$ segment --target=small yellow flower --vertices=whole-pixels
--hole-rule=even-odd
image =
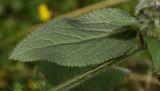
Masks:
[[[38,8],[39,18],[41,21],[47,21],[51,18],[52,14],[50,10],[48,9],[47,5],[43,3],[44,4],[40,4]]]

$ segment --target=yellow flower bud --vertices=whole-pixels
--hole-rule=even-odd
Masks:
[[[39,18],[41,21],[47,21],[51,18],[52,14],[50,10],[48,8],[46,4],[40,4],[38,8]]]

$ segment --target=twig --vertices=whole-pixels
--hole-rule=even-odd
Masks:
[[[146,91],[150,91],[152,78],[152,71],[149,70],[147,73],[146,78],[146,84],[145,85]]]
[[[135,73],[131,73],[129,77],[130,81],[131,80],[142,82],[148,83],[148,81],[146,79],[146,75],[137,74]],[[157,85],[160,85],[160,82],[155,78],[151,77],[150,80],[151,78],[150,83]]]
[[[64,15],[65,16],[78,16],[82,14],[86,13],[93,10],[102,8],[111,6],[116,5],[127,1],[129,0],[107,0],[91,5],[77,10]]]

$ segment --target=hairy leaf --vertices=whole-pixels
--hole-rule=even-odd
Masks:
[[[108,91],[114,87],[115,85],[119,85],[120,83],[123,79],[125,77],[128,75],[129,71],[123,68],[117,67],[108,67],[110,68],[106,68],[103,72],[98,75],[94,77],[93,77],[82,84],[72,89],[71,91]],[[44,63],[40,63],[39,67],[43,72],[47,80],[52,86],[53,88],[60,84],[61,84],[66,81],[74,77],[80,73],[83,73],[87,71],[88,70],[93,68],[93,66],[87,67],[78,68],[78,67],[71,68],[69,67],[59,66],[55,64],[51,64],[46,62],[47,63],[42,62]],[[49,69],[51,70],[48,70]]]
[[[135,19],[122,11],[118,9],[104,9],[95,11],[77,18],[64,18],[56,19],[50,22],[39,28],[33,32],[18,45],[14,50],[10,58],[13,59],[23,61],[25,62],[37,60],[47,60],[47,61],[56,63],[61,65],[70,66],[84,66],[92,64],[96,64],[124,55],[134,44],[133,45],[133,40],[136,34],[132,31],[123,31],[126,29],[123,29],[123,28],[135,23]]]
[[[87,28],[96,30],[101,31],[105,31],[110,32],[117,29],[122,27],[125,26],[131,25],[136,23],[137,22],[136,19],[127,13],[119,9],[114,9],[108,8],[110,9],[106,9],[96,10],[90,13],[82,15],[83,16],[78,17],[78,19],[80,23],[78,23],[79,27],[80,25],[84,25],[81,27],[85,29]]]
[[[160,41],[154,38],[152,38],[146,37],[145,40],[148,46],[149,51],[153,60],[153,64],[155,69],[155,71],[159,76],[160,74]]]
[[[151,7],[151,4],[154,4],[150,2],[153,2],[153,0],[139,0],[139,2],[135,9],[135,14],[139,14],[141,10]]]

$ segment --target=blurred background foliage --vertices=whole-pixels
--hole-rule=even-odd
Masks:
[[[53,19],[58,16],[62,15],[80,8],[103,1],[104,0],[0,0],[0,91],[44,91],[45,88],[41,88],[41,85],[38,79],[39,78],[34,78],[36,68],[34,63],[20,63],[10,60],[8,60],[10,53],[17,43],[21,40],[38,24],[43,23],[53,18]],[[160,87],[159,83],[146,80],[147,79],[152,79],[153,75],[151,74],[152,72],[152,63],[148,57],[148,52],[144,52],[142,56],[142,53],[141,53],[132,57],[127,63],[119,64],[130,69],[137,74],[143,74],[137,77],[142,79],[135,79],[136,77],[131,77],[131,79],[126,79],[124,83],[113,90],[118,91],[146,91],[145,88],[148,91],[159,91]],[[133,16],[134,14],[134,8],[137,3],[137,0],[130,0],[126,2],[125,3],[113,6],[114,7],[120,8],[131,13]],[[116,3],[116,0],[112,0],[115,1]],[[25,89],[27,90],[22,90]]]

